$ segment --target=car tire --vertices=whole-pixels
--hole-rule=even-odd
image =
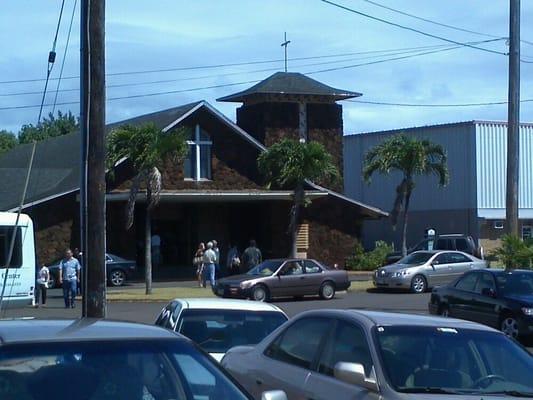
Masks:
[[[115,269],[110,272],[109,277],[109,281],[111,285],[111,286],[118,287],[124,285],[124,284],[126,280],[126,275],[123,270],[117,269]]]
[[[412,292],[416,294],[420,294],[426,292],[427,288],[427,283],[426,278],[422,275],[419,274],[414,276],[411,282],[411,292]]]
[[[263,285],[259,284],[255,286],[254,286],[251,293],[251,299],[255,301],[263,302],[267,302],[269,299],[269,293],[267,287]]]
[[[322,284],[319,291],[319,296],[324,300],[330,300],[334,298],[335,296],[335,286],[333,282],[329,281],[327,281]]]
[[[499,324],[500,329],[505,335],[515,339],[517,339],[519,335],[518,324],[518,323],[515,317],[511,314],[506,314],[501,318],[500,325]]]

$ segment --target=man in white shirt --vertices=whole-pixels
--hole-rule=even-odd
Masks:
[[[215,286],[215,264],[217,260],[217,256],[213,248],[213,243],[208,241],[207,245],[207,249],[204,253],[203,258],[204,265],[203,284],[204,288],[206,285],[207,275],[209,278],[210,284],[212,288]]]

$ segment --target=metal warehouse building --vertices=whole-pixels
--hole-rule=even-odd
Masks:
[[[396,186],[401,182],[400,174],[375,175],[368,186],[362,179],[363,162],[366,152],[374,146],[393,135],[400,134],[426,139],[442,145],[447,150],[450,181],[448,186],[440,188],[434,176],[416,178],[416,186],[411,201],[408,234],[408,245],[412,245],[422,238],[425,228],[432,227],[439,233],[463,233],[473,235],[487,251],[496,246],[504,230],[505,209],[507,124],[502,122],[480,121],[471,121],[456,123],[349,135],[344,137],[344,163],[345,191],[348,196],[386,210],[392,209]],[[531,237],[533,233],[533,124],[524,124],[520,128],[520,152],[519,215],[523,237]],[[400,242],[400,229],[393,230],[389,220],[366,221],[363,231],[363,245],[371,248],[376,240],[383,240],[394,243],[397,248]]]

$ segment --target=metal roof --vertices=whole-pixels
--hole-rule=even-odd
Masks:
[[[150,325],[104,320],[89,319],[69,320],[6,320],[0,321],[0,344],[37,343],[50,341],[61,342],[67,342],[85,340],[113,340],[142,339],[179,339],[177,335],[165,329]]]
[[[309,96],[319,96],[331,98],[333,101],[347,99],[361,96],[363,94],[356,92],[348,91],[331,87],[300,73],[286,72],[277,72],[246,90],[230,95],[219,98],[218,101],[231,102],[245,102],[249,97],[271,94],[286,95]]]

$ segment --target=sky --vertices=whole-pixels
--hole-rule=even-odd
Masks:
[[[338,8],[319,0],[106,0],[106,25],[107,121],[112,122],[205,99],[234,120],[237,104],[216,102],[216,98],[242,90],[278,71],[283,70],[283,49],[280,45],[285,31],[291,42],[288,47],[289,71],[307,73],[313,78],[334,87],[362,93],[361,101],[418,104],[457,104],[506,101],[507,94],[508,61],[507,56],[462,46],[379,22]],[[17,132],[23,124],[33,124],[37,122],[46,73],[48,54],[52,47],[61,6],[61,0],[0,0],[0,128]],[[434,21],[493,36],[469,33],[435,25],[387,10],[365,0],[332,0],[357,11],[460,43],[481,41],[508,36],[508,15],[509,1],[505,0],[372,0],[379,4]],[[506,120],[507,105],[464,107],[409,107],[343,102],[344,110],[344,130],[347,134],[469,120]],[[78,79],[67,79],[79,75],[79,5],[78,1],[64,68],[55,110],[79,112],[79,104],[74,104],[79,100]],[[532,63],[521,63],[521,98],[533,100],[533,0],[524,0],[522,4],[522,39],[532,43],[521,43],[522,58]],[[52,112],[74,0],[66,0],[56,46],[57,58],[51,74],[43,114]],[[500,53],[508,52],[506,39],[477,45]],[[523,102],[520,120],[533,123],[533,103]],[[372,64],[368,63],[444,49],[440,52]],[[164,69],[174,71],[129,74]],[[217,67],[211,66],[244,63],[254,64]],[[32,82],[5,82],[38,79]],[[13,109],[20,106],[38,107]]]

